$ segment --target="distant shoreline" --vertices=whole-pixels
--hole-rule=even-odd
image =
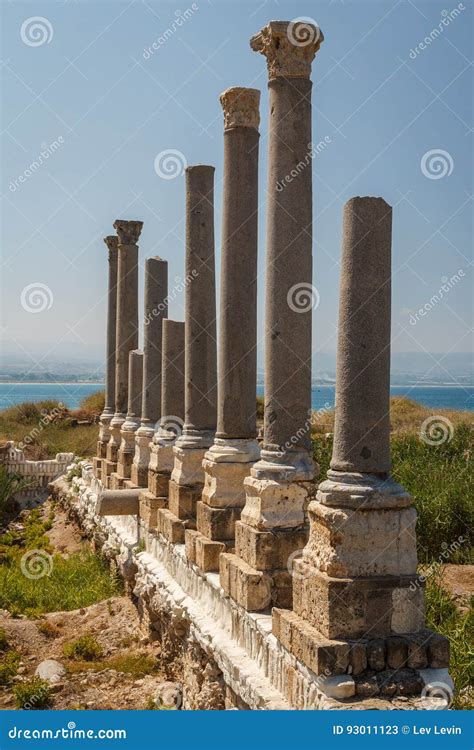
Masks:
[[[80,385],[95,385],[105,387],[105,382],[93,381],[8,381],[0,379],[0,385],[54,385],[58,386],[65,385],[71,386]],[[435,384],[437,383],[426,384],[417,382],[415,383],[391,383],[390,388],[409,388],[413,387],[420,388],[474,388],[474,384],[446,383]],[[312,388],[317,387],[335,387],[336,383],[320,383],[316,382],[312,384]],[[257,383],[257,387],[263,387],[264,383]]]

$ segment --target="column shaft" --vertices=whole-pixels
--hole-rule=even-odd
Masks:
[[[102,477],[102,459],[106,459],[107,444],[110,438],[110,425],[115,409],[115,360],[116,338],[117,296],[118,250],[118,239],[116,235],[105,237],[104,241],[108,248],[108,282],[107,305],[106,350],[106,377],[104,407],[100,419],[99,441],[97,447],[97,454],[98,460],[94,462],[97,479]]]
[[[336,417],[334,435],[334,447],[331,465],[333,470],[386,474],[390,469],[390,428],[389,405],[390,368],[391,280],[391,237],[392,211],[382,198],[353,198],[346,204],[344,212],[339,313],[336,396]]]

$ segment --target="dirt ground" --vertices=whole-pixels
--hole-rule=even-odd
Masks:
[[[141,634],[136,609],[129,597],[121,596],[108,599],[79,610],[50,613],[39,619],[30,620],[25,616],[14,618],[5,610],[0,610],[0,628],[6,632],[10,648],[22,654],[17,675],[10,686],[0,686],[0,710],[15,708],[12,689],[16,683],[33,676],[39,663],[47,659],[55,659],[68,669],[68,673],[53,689],[51,709],[145,709],[154,697],[158,686],[163,684],[165,677],[160,673],[158,648]],[[70,521],[62,510],[56,506],[53,527],[47,534],[54,548],[65,556],[81,549],[85,542],[78,528]],[[92,635],[101,646],[103,654],[100,660],[106,668],[95,671],[88,669],[85,662],[78,663],[63,657],[63,646],[84,635]],[[107,662],[131,655],[147,657],[154,660],[156,666],[151,674],[126,674],[118,668],[107,668]],[[47,502],[42,510],[47,514],[50,506]]]

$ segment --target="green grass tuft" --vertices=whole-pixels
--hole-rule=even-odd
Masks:
[[[18,709],[30,710],[46,708],[50,705],[51,691],[49,684],[45,681],[36,676],[17,684],[13,689],[16,705]]]
[[[89,634],[86,634],[74,641],[63,645],[63,653],[66,658],[77,660],[84,660],[89,662],[98,660],[102,657],[103,653],[101,646],[93,636]]]

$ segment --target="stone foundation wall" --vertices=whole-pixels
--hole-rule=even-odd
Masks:
[[[6,467],[9,474],[18,474],[28,481],[28,486],[15,494],[15,500],[22,505],[26,505],[31,501],[44,499],[48,494],[48,485],[59,476],[63,474],[74,458],[74,453],[57,453],[55,459],[34,461],[26,459],[23,451],[15,446],[13,441],[9,441],[6,445],[2,446],[2,452],[0,460]]]
[[[364,697],[356,695],[354,677],[349,672],[326,678],[318,677],[283,646],[272,633],[271,612],[247,612],[223,592],[217,573],[204,573],[186,557],[184,544],[171,544],[159,533],[146,530],[135,516],[97,516],[95,510],[100,485],[94,477],[91,464],[83,463],[83,478],[73,478],[71,486],[62,477],[51,484],[51,492],[61,502],[106,558],[116,565],[137,605],[144,631],[161,645],[161,662],[168,677],[183,683],[183,709],[297,709],[424,708],[420,700],[408,696]],[[447,681],[447,670],[423,669],[415,677],[425,681]]]

